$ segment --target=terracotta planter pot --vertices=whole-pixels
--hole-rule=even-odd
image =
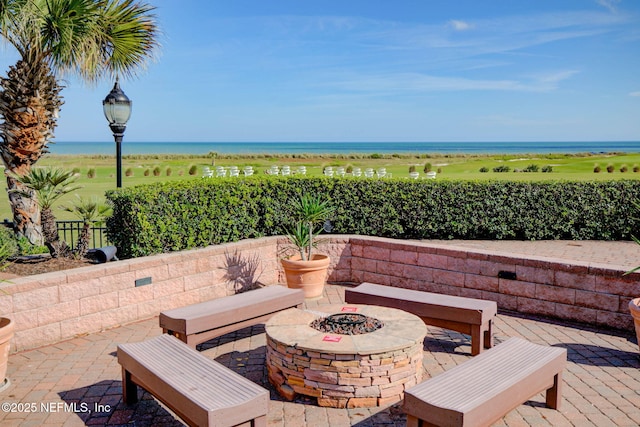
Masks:
[[[629,309],[633,318],[634,322],[635,330],[638,344],[640,350],[640,297],[633,299],[629,302]]]
[[[10,341],[14,334],[14,322],[8,318],[0,317],[0,390],[8,386],[9,382],[6,378],[6,374],[10,347]]]
[[[300,256],[296,255],[288,259],[281,260],[285,274],[288,287],[295,289],[302,289],[304,293],[305,298],[314,298],[321,297],[325,285],[330,258],[326,255],[319,254],[315,254],[310,261],[304,261],[300,260]]]

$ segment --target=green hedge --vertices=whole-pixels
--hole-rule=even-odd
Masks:
[[[113,216],[107,220],[107,236],[118,248],[118,255],[127,258],[197,247],[249,238],[283,234],[291,222],[290,201],[305,192],[327,195],[336,209],[331,222],[333,233],[372,235],[397,238],[472,239],[522,239],[627,240],[638,228],[640,215],[632,202],[638,199],[640,181],[632,180],[597,182],[482,182],[431,180],[290,177],[286,179],[275,177],[251,177],[247,178],[207,179],[139,186],[106,193],[113,206]]]

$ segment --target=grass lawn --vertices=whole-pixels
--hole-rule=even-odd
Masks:
[[[525,181],[564,180],[579,181],[625,179],[640,179],[640,172],[634,173],[633,168],[640,165],[640,153],[626,154],[598,154],[564,155],[560,154],[538,155],[447,155],[427,157],[423,156],[392,156],[381,158],[372,158],[368,156],[331,156],[308,157],[229,156],[215,159],[215,165],[243,167],[250,164],[259,175],[273,165],[289,165],[294,169],[299,165],[306,165],[308,176],[320,176],[325,166],[350,166],[364,168],[370,167],[375,169],[383,167],[396,178],[408,178],[411,165],[424,177],[423,169],[426,163],[431,163],[433,171],[438,171],[437,179],[466,180],[518,180]],[[189,179],[201,179],[203,168],[212,165],[212,159],[206,156],[123,156],[123,187],[159,182]],[[73,194],[64,196],[58,205],[69,204],[78,195],[103,197],[106,190],[115,189],[115,156],[56,156],[46,155],[36,165],[41,167],[50,166],[79,171],[78,183],[84,187]],[[541,169],[546,166],[552,166],[552,172],[514,172],[515,168],[522,170],[533,163]],[[12,217],[6,195],[0,203],[0,219]],[[76,219],[69,213],[55,208],[56,219]],[[493,167],[509,166],[510,172],[493,172]],[[194,175],[189,175],[189,170],[194,165],[197,171]],[[607,165],[612,165],[614,169],[612,173],[607,172]],[[91,168],[96,172],[93,178],[88,177]],[[601,169],[601,173],[593,173],[597,164]],[[479,172],[482,167],[489,169],[486,173]],[[156,177],[153,171],[157,168],[159,173]],[[620,172],[625,165],[628,171]]]

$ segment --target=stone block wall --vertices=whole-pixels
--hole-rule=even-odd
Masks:
[[[628,310],[629,301],[633,298],[640,296],[640,274],[623,275],[626,270],[622,267],[584,262],[568,262],[550,258],[525,256],[499,252],[409,241],[353,236],[350,240],[352,258],[351,263],[351,276],[354,283],[369,282],[458,296],[484,299],[496,301],[499,309],[548,316],[590,324],[628,330],[633,329],[633,321]]]
[[[79,335],[95,332],[155,316],[162,311],[229,295],[256,286],[278,284],[280,269],[277,254],[277,237],[250,240],[198,249],[119,261],[63,271],[5,280],[0,286],[0,315],[12,318],[16,325],[12,348],[13,352],[53,343]]]
[[[229,295],[256,284],[270,285],[285,282],[279,261],[286,239],[279,237],[268,237],[186,251],[113,262],[71,270],[6,280],[0,284],[0,316],[12,318],[16,323],[16,332],[11,351],[18,351],[156,316],[160,311]],[[628,301],[640,295],[640,274],[625,276],[623,267],[575,262],[570,264],[557,260],[402,240],[357,236],[327,236],[321,250],[332,257],[328,281],[335,283],[359,283],[363,281],[440,293],[494,300],[500,309],[552,316],[564,319],[628,330],[632,330],[632,319],[627,309]]]

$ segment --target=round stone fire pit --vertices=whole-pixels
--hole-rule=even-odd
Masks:
[[[269,380],[281,396],[291,401],[299,394],[317,398],[318,405],[337,408],[374,407],[396,402],[403,398],[405,389],[419,383],[422,378],[423,341],[426,334],[426,326],[418,316],[396,309],[364,305],[332,305],[318,307],[313,310],[290,309],[274,315],[265,325],[267,340],[267,364]],[[315,329],[311,325],[333,314],[359,314],[367,317],[351,316],[338,316],[338,323],[382,323],[381,327],[372,332],[358,333],[351,335],[334,332],[342,326],[333,326],[330,332]]]

